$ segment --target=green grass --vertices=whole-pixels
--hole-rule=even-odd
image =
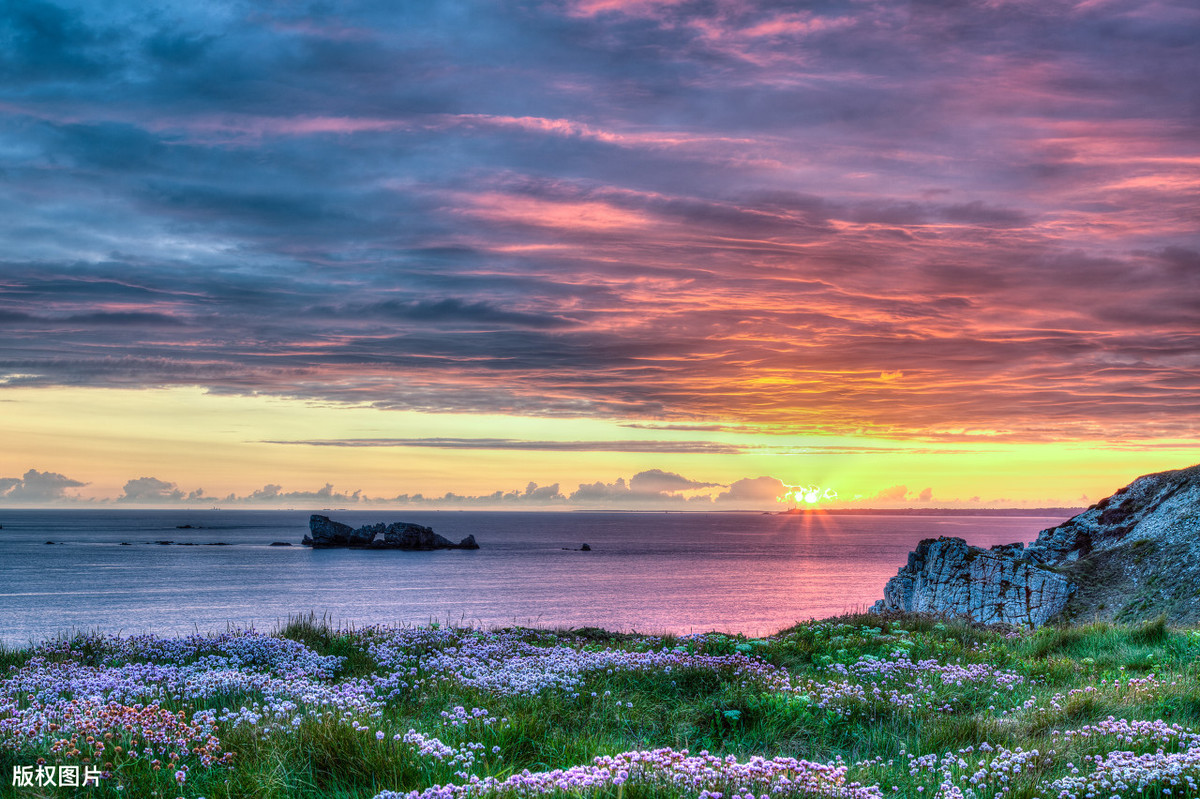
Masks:
[[[377,665],[363,650],[360,644],[360,637],[355,634],[352,628],[343,629],[335,627],[327,616],[319,618],[312,612],[306,615],[292,617],[276,632],[279,636],[300,642],[322,655],[332,655],[345,658],[341,672],[342,676],[364,676],[374,671]]]
[[[480,776],[564,768],[623,751],[669,747],[734,755],[743,760],[755,755],[853,763],[853,778],[882,785],[886,795],[934,797],[936,776],[910,773],[907,755],[939,754],[987,745],[1058,751],[1054,762],[1015,774],[1007,797],[1034,796],[1040,785],[1067,773],[1067,761],[1080,762],[1093,744],[1063,743],[1057,735],[1110,717],[1166,721],[1200,729],[1200,631],[1168,627],[1163,619],[1132,626],[1097,623],[1017,634],[929,618],[857,616],[798,625],[756,642],[739,636],[712,636],[700,641],[610,633],[599,629],[547,632],[541,640],[589,650],[657,650],[665,646],[707,655],[749,655],[788,671],[794,684],[840,680],[840,670],[865,658],[927,660],[959,665],[988,664],[1020,674],[1024,681],[1012,691],[939,684],[915,692],[927,706],[908,708],[886,700],[820,706],[813,696],[767,690],[724,671],[696,668],[630,673],[586,673],[575,698],[553,690],[532,696],[499,696],[444,680],[387,703],[382,718],[365,720],[371,732],[361,732],[339,719],[307,718],[295,729],[263,735],[244,727],[223,734],[223,743],[235,756],[232,768],[193,769],[180,789],[169,766],[157,772],[140,763],[119,767],[122,792],[113,783],[77,791],[12,787],[12,768],[55,756],[37,746],[6,749],[0,732],[0,797],[176,797],[298,799],[371,797],[381,790],[412,790],[460,780],[454,767],[421,757],[391,736],[415,729],[457,745],[473,739],[486,745],[470,771]],[[310,616],[291,620],[275,634],[301,642],[318,653],[346,658],[335,680],[366,678],[379,668],[364,646],[371,633],[335,627],[327,620]],[[485,708],[508,723],[460,732],[441,727],[441,712],[456,706]],[[233,693],[200,703],[167,701],[163,707],[187,712],[252,703],[261,697]],[[31,651],[0,648],[0,673],[10,673],[28,663]],[[692,794],[630,787],[629,796],[678,797]],[[102,662],[106,653],[85,651],[83,656]],[[383,743],[375,739],[376,728],[386,733]],[[1176,788],[1173,797],[1196,795]]]
[[[29,650],[14,649],[0,643],[0,674],[7,672],[10,668],[23,666],[28,660],[30,655]]]

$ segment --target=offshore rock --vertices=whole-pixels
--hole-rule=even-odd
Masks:
[[[324,516],[313,514],[310,519],[310,535],[306,535],[301,544],[317,548],[342,547],[350,546],[350,535],[356,531],[349,526],[341,523],[335,522]]]
[[[996,621],[1037,626],[1051,620],[1098,620],[1130,622],[1164,616],[1175,625],[1200,622],[1200,464],[1189,468],[1145,475],[1062,524],[1041,531],[1031,545],[1009,544],[982,551],[955,538],[922,541],[903,569],[885,586],[884,599],[874,605],[872,611],[901,610],[963,616],[984,623]]]
[[[411,550],[427,550],[451,548],[468,549],[479,549],[472,534],[456,544],[437,534],[430,528],[411,523],[397,522],[386,527],[382,542],[377,541],[371,545],[377,548],[391,548]]]
[[[889,609],[963,617],[984,624],[1000,623],[1021,626],[1039,626],[1063,610],[1073,589],[1068,578],[1013,556],[1020,553],[1020,545],[1005,545],[989,550],[967,545],[963,539],[943,537],[923,540],[909,556],[908,563],[885,587],[883,600],[875,605],[876,612]]]
[[[310,517],[310,534],[304,537],[302,544],[316,548],[329,548],[340,547],[364,549],[392,549],[425,551],[441,549],[480,549],[472,534],[457,544],[436,533],[429,527],[399,521],[388,525],[381,523],[354,528],[331,520],[327,517],[315,514]]]
[[[352,531],[349,535],[349,546],[354,547],[367,547],[371,545],[375,537],[384,533],[386,526],[381,523],[374,525],[365,525]]]

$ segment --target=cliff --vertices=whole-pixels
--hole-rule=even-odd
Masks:
[[[1007,548],[984,549],[967,545],[962,538],[944,538],[922,540],[914,552],[910,553],[908,563],[885,586],[883,600],[875,606],[876,611],[890,609],[965,617],[981,623],[1003,623],[1024,626],[1039,626],[1058,614],[1067,602],[1074,587],[1067,578],[1014,556],[1014,550]]]
[[[1043,530],[1028,548],[1019,543],[983,550],[954,537],[922,540],[905,565],[885,586],[884,597],[872,610],[898,610],[960,616],[979,622],[1037,626],[1052,620],[1093,620],[1137,621],[1163,615],[1176,624],[1200,621],[1200,465],[1144,476],[1061,525]]]

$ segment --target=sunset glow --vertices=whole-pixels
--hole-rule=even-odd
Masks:
[[[1200,73],[1200,10],[1188,2],[833,2],[797,9],[758,3],[620,0],[511,4],[162,5],[38,2],[4,15],[6,81],[0,87],[0,436],[0,503],[15,505],[372,506],[783,510],[789,507],[1070,507],[1089,504],[1141,474],[1200,462],[1200,136],[1194,77]]]

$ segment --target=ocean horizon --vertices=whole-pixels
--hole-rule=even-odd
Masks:
[[[766,635],[802,621],[860,611],[872,604],[921,539],[950,534],[981,546],[1033,540],[1040,530],[1065,520],[1060,516],[891,515],[632,512],[595,512],[132,510],[5,510],[0,519],[0,641],[11,647],[81,631],[128,635],[209,633],[239,627],[270,631],[296,616],[314,614],[342,626],[446,624],[473,626],[603,627],[610,630],[684,634],[711,631]],[[453,541],[474,534],[482,549],[421,552],[310,549],[299,545],[314,511],[352,525],[401,520],[427,525]]]

